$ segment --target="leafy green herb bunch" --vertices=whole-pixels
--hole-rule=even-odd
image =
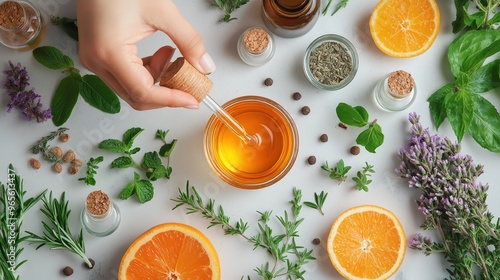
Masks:
[[[409,180],[409,187],[419,189],[423,192],[417,200],[418,209],[424,214],[425,220],[421,227],[426,230],[438,230],[442,241],[433,241],[419,233],[413,236],[409,243],[410,248],[419,250],[428,255],[434,253],[443,253],[451,267],[448,271],[451,279],[500,279],[500,219],[495,223],[491,222],[494,218],[488,209],[486,202],[488,185],[479,182],[478,178],[483,172],[483,166],[474,164],[470,156],[460,154],[460,145],[437,135],[430,135],[428,129],[423,129],[417,114],[413,113],[408,116],[412,125],[411,130],[412,135],[407,147],[398,151],[401,164],[396,170],[397,174]]]

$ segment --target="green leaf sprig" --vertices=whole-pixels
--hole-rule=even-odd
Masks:
[[[340,0],[335,6],[331,14],[332,17],[335,13],[336,13],[341,9],[346,7],[349,1],[350,0]],[[334,0],[328,0],[328,2],[325,8],[323,9],[322,14],[325,15],[326,15],[333,1]]]
[[[357,172],[356,176],[351,179],[356,183],[356,187],[359,191],[364,190],[362,191],[368,192],[368,185],[373,181],[369,179],[368,179],[371,175],[371,174],[375,173],[374,166],[370,165],[366,162],[365,163],[365,167],[362,168],[362,170]]]
[[[50,151],[49,146],[50,148],[49,142],[50,142],[67,131],[69,129],[67,128],[61,127],[54,131],[38,140],[34,145],[29,148],[29,151],[34,154],[41,154],[43,159],[47,161],[52,163],[61,161],[61,159],[57,157],[52,153]]]
[[[320,191],[322,192],[318,194],[316,193],[314,193],[314,202],[309,201],[305,201],[304,204],[305,205],[311,208],[316,209],[323,215],[324,215],[324,213],[322,209],[328,195],[328,193],[323,192],[325,191]]]
[[[7,184],[0,183],[0,248],[3,248],[0,251],[0,279],[9,280],[18,280],[20,279],[16,272],[19,267],[28,260],[18,261],[23,250],[21,244],[29,237],[21,235],[24,215],[44,196],[47,190],[45,190],[37,196],[25,199],[26,192],[24,189],[22,178],[16,174],[14,167],[10,164],[8,170],[8,179]]]
[[[456,17],[452,24],[454,34],[458,33],[464,30],[481,30],[498,28],[498,24],[500,23],[500,1],[496,0],[454,0],[456,11]],[[470,8],[469,5],[474,2],[474,7]]]
[[[81,228],[79,234],[75,239],[73,236],[69,227],[69,217],[71,211],[68,206],[68,202],[65,197],[65,192],[63,192],[59,200],[52,197],[52,192],[50,192],[48,199],[45,194],[42,199],[43,203],[43,208],[39,210],[47,217],[50,223],[43,221],[42,222],[44,230],[43,235],[38,235],[34,233],[27,231],[29,235],[28,241],[32,244],[39,244],[36,249],[47,245],[52,250],[66,250],[74,253],[81,257],[88,267],[92,267],[92,264],[85,253],[85,245],[83,237],[83,231]]]
[[[455,81],[440,88],[427,99],[434,124],[437,130],[447,118],[459,142],[467,132],[482,147],[493,152],[500,152],[500,115],[495,107],[481,94],[500,87],[500,58],[493,59],[500,52],[500,30],[472,30],[464,33],[451,43],[448,50],[448,58]],[[493,58],[490,62],[486,60]]]
[[[232,17],[232,13],[237,9],[246,4],[250,1],[248,0],[214,0],[214,4],[213,2],[212,5],[217,7],[223,11],[225,15],[223,15],[225,16],[218,21],[221,22],[229,22],[233,20],[236,20],[238,18]]]
[[[258,221],[258,233],[253,236],[249,236],[245,235],[246,230],[249,229],[249,225],[241,219],[233,225],[230,224],[230,218],[226,215],[222,206],[216,206],[215,200],[211,199],[207,202],[204,201],[194,187],[190,187],[188,181],[184,192],[179,189],[179,194],[177,198],[171,200],[178,203],[173,209],[186,205],[187,214],[199,213],[205,218],[211,221],[209,228],[215,226],[221,226],[225,234],[230,235],[239,235],[254,245],[254,249],[261,248],[265,250],[270,254],[273,262],[267,262],[254,270],[263,279],[274,279],[280,277],[284,277],[288,279],[304,279],[305,272],[302,267],[310,261],[315,259],[312,255],[313,251],[297,244],[295,239],[299,237],[298,228],[304,219],[299,217],[302,208],[301,203],[302,192],[296,188],[293,189],[293,199],[290,201],[291,207],[290,215],[286,210],[283,216],[275,216],[282,228],[282,232],[277,234],[271,227],[269,223],[272,215],[271,211],[257,212],[260,217]]]
[[[127,130],[123,135],[122,140],[114,139],[108,139],[104,140],[98,144],[98,148],[123,155],[115,159],[111,163],[111,168],[127,168],[132,167],[144,173],[147,179],[141,179],[140,173],[134,172],[134,180],[127,184],[119,195],[120,199],[127,199],[133,195],[136,194],[141,203],[145,203],[153,198],[154,194],[154,190],[151,181],[155,181],[161,178],[171,179],[172,169],[170,165],[170,157],[178,139],[173,140],[169,143],[165,140],[169,131],[157,130],[156,134],[156,138],[161,140],[164,143],[158,152],[154,151],[146,152],[141,163],[136,162],[132,156],[140,151],[140,147],[133,147],[134,141],[137,137],[144,129],[136,127]],[[163,164],[160,156],[167,159],[167,163]]]
[[[78,30],[77,19],[75,18],[71,18],[55,16],[51,16],[50,20],[53,25],[61,27],[62,30],[73,39],[78,42]]]
[[[95,186],[96,182],[94,175],[97,174],[97,169],[99,168],[98,164],[102,162],[104,160],[103,156],[100,156],[95,158],[91,157],[87,163],[87,169],[86,176],[78,179],[79,181],[83,181],[84,183],[88,185]]]
[[[362,128],[368,126],[366,129],[359,134],[356,140],[356,143],[366,148],[366,150],[374,154],[376,149],[377,148],[382,145],[384,140],[384,135],[381,126],[378,124],[376,119],[370,122],[368,113],[364,107],[360,106],[356,106],[354,107],[345,103],[339,103],[336,109],[337,115],[341,122],[347,125],[358,127]]]
[[[42,46],[33,50],[33,56],[39,63],[48,68],[54,70],[61,70],[68,75],[62,79],[56,89],[51,102],[51,109],[53,116],[52,121],[57,126],[61,126],[68,120],[78,99],[79,94],[90,105],[103,112],[113,114],[120,112],[121,107],[119,99],[113,91],[96,75],[90,74],[82,76],[76,67],[75,69],[73,60],[55,47],[49,46]]]
[[[342,159],[337,162],[336,166],[332,167],[329,167],[328,162],[321,166],[322,169],[329,173],[329,177],[334,180],[338,180],[339,184],[343,182],[347,179],[347,173],[351,170],[351,166],[345,166],[344,162]]]

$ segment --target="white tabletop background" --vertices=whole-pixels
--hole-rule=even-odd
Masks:
[[[433,92],[452,79],[446,57],[447,47],[455,37],[451,30],[451,23],[455,16],[455,10],[450,1],[440,0],[441,28],[438,38],[428,51],[417,57],[405,59],[391,58],[378,50],[370,36],[368,23],[371,12],[378,1],[352,1],[334,16],[321,16],[314,28],[301,38],[286,39],[275,36],[277,53],[268,64],[254,68],[243,63],[237,55],[236,43],[241,32],[251,26],[262,26],[261,1],[253,0],[232,14],[239,19],[228,23],[217,23],[222,13],[206,0],[175,1],[181,11],[201,34],[206,47],[217,64],[217,70],[209,76],[215,84],[210,96],[221,104],[241,95],[261,95],[281,103],[295,120],[300,136],[299,154],[293,168],[281,181],[265,189],[251,191],[234,188],[220,180],[212,171],[206,161],[202,145],[203,129],[212,112],[202,105],[199,110],[175,109],[168,108],[142,112],[135,111],[122,101],[122,112],[116,115],[108,115],[89,106],[80,98],[69,120],[64,126],[70,129],[71,141],[60,145],[64,149],[72,148],[83,161],[101,155],[105,158],[96,175],[97,186],[92,187],[76,180],[86,172],[84,167],[76,177],[65,173],[56,175],[46,162],[37,172],[29,167],[29,147],[38,139],[57,129],[50,121],[42,124],[24,121],[18,111],[6,113],[8,97],[5,93],[0,96],[0,166],[0,181],[6,182],[8,164],[13,163],[30,197],[47,188],[57,196],[65,191],[71,207],[70,226],[75,234],[80,230],[79,213],[89,192],[99,189],[106,191],[122,210],[122,222],[117,231],[108,237],[94,237],[85,233],[87,255],[96,260],[96,269],[86,270],[76,255],[63,251],[53,251],[46,247],[35,250],[35,246],[25,243],[21,259],[29,259],[19,270],[21,279],[68,279],[59,272],[67,265],[75,269],[72,279],[116,279],[121,257],[131,242],[144,231],[158,224],[175,221],[190,224],[208,236],[218,251],[223,279],[238,279],[247,275],[258,279],[253,269],[270,260],[266,253],[258,250],[238,236],[225,236],[219,227],[207,228],[210,223],[198,214],[187,216],[183,208],[172,211],[178,188],[184,189],[187,180],[196,187],[204,198],[212,198],[224,206],[226,213],[235,221],[242,218],[251,224],[250,234],[256,234],[257,211],[272,210],[279,216],[288,209],[294,186],[303,190],[303,200],[312,200],[315,192],[325,191],[329,193],[322,217],[317,210],[305,207],[301,210],[305,220],[300,227],[299,243],[313,249],[317,260],[305,265],[305,279],[342,279],[330,263],[325,247],[330,226],[341,212],[353,206],[371,204],[387,207],[399,217],[408,239],[418,231],[423,219],[414,202],[420,191],[407,188],[407,182],[397,177],[393,171],[399,164],[396,152],[407,144],[409,137],[408,113],[415,111],[422,116],[421,123],[435,133],[426,100]],[[125,130],[136,126],[146,129],[135,141],[142,151],[157,150],[161,143],[153,139],[157,129],[169,130],[168,139],[180,139],[172,157],[173,174],[171,180],[154,181],[155,193],[153,200],[142,206],[135,197],[125,201],[116,198],[123,186],[133,178],[133,170],[111,170],[108,165],[117,156],[100,150],[95,146],[103,139],[120,138]],[[349,38],[359,52],[359,71],[349,86],[335,92],[318,91],[306,81],[302,68],[303,55],[308,44],[318,37],[329,32]],[[364,150],[356,157],[348,152],[360,130],[351,128],[346,131],[339,128],[335,110],[339,102],[364,106],[372,118],[377,118],[385,135],[385,142],[374,155]],[[399,69],[411,72],[418,86],[418,98],[409,109],[399,112],[385,112],[378,107],[373,96],[374,85],[386,74]],[[62,77],[62,73],[45,69],[34,60],[31,52],[19,52],[0,46],[1,69],[7,69],[7,61],[20,62],[26,67],[31,77],[31,84],[43,97],[43,103],[48,106],[55,88]],[[439,255],[426,256],[408,248],[403,264],[392,279],[442,279],[447,276],[445,259]],[[462,152],[473,156],[475,162],[486,165],[480,181],[490,184],[488,203],[495,217],[500,215],[500,206],[497,202],[500,192],[497,177],[499,156],[481,148],[467,135],[462,142]],[[341,159],[351,166],[350,178],[368,162],[375,166],[376,171],[368,193],[354,190],[351,179],[339,186],[319,167],[326,161],[334,163]],[[78,68],[77,44],[58,28],[48,24],[46,36],[41,45],[56,46],[74,59]],[[45,15],[75,17],[75,1],[64,0],[36,1]],[[140,56],[150,55],[158,48],[172,42],[163,34],[158,33],[139,43]],[[23,229],[42,234],[40,203],[27,214]],[[446,121],[439,131],[440,135],[456,139]],[[486,95],[499,109],[498,91]],[[299,112],[302,106],[309,106],[312,112],[306,117]],[[317,157],[317,165],[310,166],[306,161],[311,154]],[[304,96],[300,101],[293,100],[291,96],[297,90]],[[329,135],[328,143],[321,143],[318,139],[323,132]],[[275,84],[268,88],[262,83],[269,76]],[[317,247],[310,242],[318,237],[323,242]],[[436,233],[424,232],[430,237]]]

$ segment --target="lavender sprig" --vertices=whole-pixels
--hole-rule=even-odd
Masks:
[[[11,112],[13,108],[19,109],[22,113],[25,120],[29,121],[35,119],[39,122],[43,122],[51,118],[52,114],[50,109],[42,110],[41,96],[35,92],[33,87],[29,90],[26,89],[30,85],[29,80],[30,78],[25,68],[18,62],[15,66],[10,60],[9,62],[10,70],[2,71],[7,76],[2,85],[6,90],[11,99],[7,107],[8,107],[7,112]]]
[[[429,230],[433,229],[439,232],[442,241],[433,241],[419,233],[413,236],[408,244],[410,248],[422,251],[427,255],[434,253],[444,253],[446,259],[452,267],[448,271],[451,279],[500,279],[500,218],[497,223],[492,223],[494,216],[489,212],[486,202],[488,185],[479,182],[478,178],[483,172],[483,166],[474,164],[471,155],[460,155],[460,145],[437,135],[430,135],[429,130],[423,128],[416,113],[411,113],[408,118],[412,125],[411,130],[412,135],[408,145],[398,153],[402,163],[396,170],[397,174],[409,180],[409,187],[419,189],[423,192],[417,200],[418,209],[424,214],[425,220],[421,227]]]

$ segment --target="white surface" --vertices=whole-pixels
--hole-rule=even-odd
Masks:
[[[450,32],[454,9],[450,1],[439,1],[442,21],[440,34],[430,50],[416,58],[400,59],[388,57],[378,50],[370,37],[368,19],[377,1],[352,1],[334,16],[321,16],[314,29],[303,37],[292,39],[276,38],[276,55],[267,65],[252,68],[241,61],[236,50],[236,42],[241,32],[252,25],[264,25],[260,16],[261,1],[253,0],[234,13],[238,20],[227,23],[216,23],[222,14],[206,1],[184,0],[176,1],[180,9],[199,31],[218,68],[210,77],[215,83],[211,96],[221,104],[237,96],[252,94],[265,96],[282,104],[294,118],[300,134],[300,150],[296,163],[287,176],[271,187],[255,191],[240,190],[226,184],[216,177],[209,167],[202,148],[203,129],[211,113],[205,106],[198,110],[170,109],[136,112],[124,103],[121,114],[108,115],[91,108],[81,98],[65,126],[70,128],[71,141],[60,146],[74,149],[82,160],[86,160],[92,156],[104,155],[105,161],[100,164],[96,187],[87,186],[76,180],[86,172],[84,167],[77,176],[54,174],[46,163],[37,172],[28,166],[29,153],[27,149],[38,139],[56,129],[51,122],[41,124],[24,122],[17,111],[9,114],[4,109],[0,110],[0,181],[6,182],[8,164],[13,163],[18,174],[22,176],[28,195],[33,196],[48,187],[56,196],[65,190],[71,206],[71,227],[76,234],[80,227],[78,216],[86,195],[92,190],[103,189],[116,201],[122,212],[122,224],[113,235],[102,238],[85,235],[87,254],[98,262],[96,268],[90,271],[83,268],[77,256],[63,251],[52,251],[44,246],[35,252],[35,246],[26,244],[20,259],[29,259],[19,270],[22,279],[67,279],[59,273],[66,264],[75,268],[73,279],[116,279],[119,262],[128,245],[142,232],[157,224],[173,221],[187,223],[200,229],[211,239],[219,254],[223,279],[239,279],[245,274],[257,279],[253,269],[270,260],[265,253],[258,250],[238,236],[225,236],[220,228],[206,229],[209,223],[198,215],[187,216],[184,209],[172,210],[178,187],[183,189],[188,179],[205,198],[214,198],[234,221],[242,218],[252,225],[249,235],[255,233],[256,211],[272,210],[279,215],[288,210],[293,186],[303,189],[303,200],[313,200],[313,194],[323,190],[329,193],[323,217],[315,210],[304,207],[302,212],[306,219],[300,228],[299,243],[315,249],[316,260],[305,266],[307,279],[342,279],[331,265],[324,247],[330,226],[338,215],[349,207],[367,203],[383,206],[395,212],[402,222],[408,238],[419,230],[422,219],[414,201],[419,191],[408,189],[406,181],[399,179],[393,171],[399,163],[396,152],[406,144],[409,134],[408,113],[414,111],[422,115],[422,124],[433,130],[426,98],[452,78],[445,56],[448,44],[456,37]],[[124,131],[134,125],[146,129],[135,142],[143,151],[159,149],[160,143],[153,138],[157,129],[170,129],[168,139],[179,138],[172,160],[173,174],[171,180],[155,182],[155,197],[143,206],[134,198],[123,202],[116,197],[124,185],[133,178],[133,170],[110,170],[109,165],[115,155],[98,150],[96,144],[103,139],[120,138]],[[350,85],[336,92],[325,92],[317,90],[307,82],[302,70],[303,52],[312,40],[325,33],[337,33],[349,39],[358,49],[360,62],[358,73]],[[373,118],[377,118],[386,136],[384,144],[373,155],[363,150],[359,156],[351,156],[348,151],[360,130],[350,128],[346,131],[339,128],[335,108],[339,102],[364,106]],[[378,81],[388,73],[399,69],[412,73],[419,87],[419,96],[413,105],[405,111],[391,113],[381,110],[375,103],[372,91]],[[0,61],[4,70],[8,59],[26,66],[31,77],[31,83],[42,96],[46,107],[62,74],[57,71],[46,70],[34,60],[30,52],[17,53],[0,45]],[[446,275],[444,258],[438,255],[426,257],[421,253],[408,249],[401,268],[392,279],[443,279]],[[319,167],[326,161],[333,163],[341,159],[353,167],[350,178],[368,162],[376,166],[369,193],[354,191],[351,180],[340,185],[329,179]],[[485,173],[480,179],[491,184],[488,203],[495,216],[500,216],[500,205],[493,202],[500,194],[494,175],[498,165],[499,156],[482,149],[467,135],[462,144],[462,151],[473,156],[476,162],[485,165]],[[77,62],[76,43],[49,23],[43,45],[56,45]],[[39,4],[45,13],[71,17],[75,15],[74,1],[51,0]],[[140,43],[140,55],[149,56],[159,47],[170,42],[164,34],[157,34]],[[40,204],[26,216],[24,229],[42,234]],[[447,122],[439,130],[440,135],[455,138]],[[310,154],[317,156],[317,165],[309,166],[305,161]],[[290,95],[296,91],[302,92],[303,99],[295,102]],[[9,98],[4,93],[0,97],[0,107],[5,108]],[[310,115],[302,116],[300,108],[306,105],[312,109]],[[268,77],[274,78],[274,85],[266,88],[262,82]],[[330,140],[326,143],[319,142],[318,137],[325,132]],[[500,109],[499,101],[491,93],[487,96]],[[323,241],[316,247],[311,242],[317,236]]]

